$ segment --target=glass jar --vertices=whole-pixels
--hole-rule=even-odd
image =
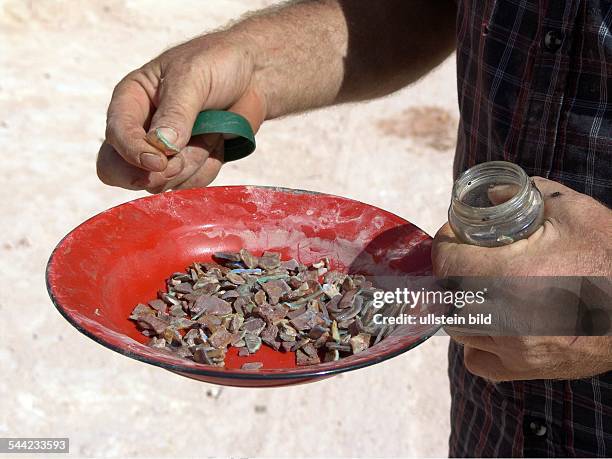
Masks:
[[[449,223],[456,236],[463,242],[475,245],[490,247],[505,245],[529,236],[539,228],[543,221],[543,213],[544,209],[542,196],[535,184],[519,166],[505,161],[493,161],[479,164],[465,171],[454,183],[451,204],[449,210]]]

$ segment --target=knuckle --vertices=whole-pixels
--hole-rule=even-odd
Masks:
[[[137,81],[141,71],[140,68],[132,71],[126,75],[117,83],[113,89],[111,97],[111,105],[109,109],[112,107],[112,101],[121,96],[124,90],[126,90],[132,81]]]
[[[180,127],[181,123],[187,120],[187,114],[184,108],[180,104],[176,103],[171,103],[163,108],[163,111],[156,120],[158,124],[162,123],[168,127],[176,128]]]
[[[482,373],[482,369],[480,364],[479,353],[480,351],[467,347],[464,347],[464,364],[467,370],[471,373],[478,376],[486,376]]]
[[[111,145],[116,148],[116,139],[117,141],[116,132],[116,125],[115,121],[111,118],[109,118],[106,123],[105,136],[106,141]]]
[[[115,117],[110,117],[107,121],[105,132],[105,139],[108,144],[114,148],[116,152],[124,156],[123,154],[129,154],[134,153],[130,150],[134,143],[128,137],[126,140],[126,132],[122,132],[121,127],[121,121]]]
[[[129,79],[131,74],[128,74],[115,85],[112,92],[111,97],[111,101],[115,99],[119,94]]]
[[[503,371],[499,368],[492,368],[484,364],[482,357],[486,352],[465,347],[464,350],[464,365],[469,372],[474,375],[488,380],[494,382],[499,382],[504,380]]]

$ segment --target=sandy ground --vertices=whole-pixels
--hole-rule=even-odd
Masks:
[[[143,195],[102,185],[95,175],[95,157],[103,135],[105,111],[112,88],[121,77],[168,46],[220,25],[246,11],[272,3],[264,0],[224,0],[168,2],[139,0],[67,2],[0,1],[0,139],[5,148],[0,177],[0,337],[0,436],[70,436],[72,456],[444,456],[447,452],[449,398],[446,374],[446,338],[437,336],[418,348],[391,361],[314,384],[283,389],[251,390],[219,387],[193,381],[113,353],[76,332],[54,309],[45,291],[44,266],[53,248],[63,235],[85,219],[106,208]],[[444,221],[451,188],[451,167],[457,117],[453,57],[428,78],[385,100],[318,111],[265,124],[258,136],[259,151],[247,159],[227,166],[214,184],[262,184],[317,190],[354,198],[393,211],[433,234]]]

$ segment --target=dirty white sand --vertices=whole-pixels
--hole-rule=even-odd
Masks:
[[[105,111],[112,88],[121,77],[168,46],[225,23],[245,11],[272,3],[264,0],[226,0],[167,2],[148,0],[62,2],[0,0],[0,139],[4,149],[0,180],[0,337],[0,436],[70,436],[72,456],[421,456],[446,456],[449,401],[446,373],[446,339],[438,337],[391,361],[314,384],[281,389],[251,390],[218,387],[192,381],[113,353],[81,335],[64,321],[52,306],[45,289],[44,270],[49,253],[61,237],[80,222],[107,207],[144,195],[103,186],[95,175],[94,161],[104,130]],[[351,197],[396,212],[432,234],[445,220],[451,184],[451,167],[457,117],[453,57],[428,78],[391,97],[371,103],[336,108],[266,123],[258,136],[258,153],[224,168],[216,184],[262,184],[317,190]]]

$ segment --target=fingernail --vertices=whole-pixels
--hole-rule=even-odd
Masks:
[[[160,156],[152,153],[142,153],[140,156],[140,161],[143,166],[147,169],[153,171],[160,171],[164,170],[164,162]]]
[[[178,133],[174,129],[166,127],[155,128],[155,135],[160,142],[168,149],[177,152],[181,151],[175,144],[178,138]]]

